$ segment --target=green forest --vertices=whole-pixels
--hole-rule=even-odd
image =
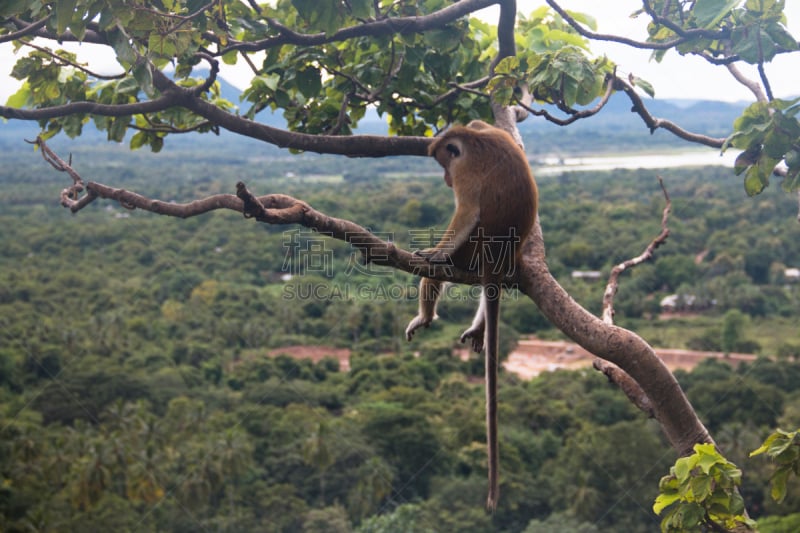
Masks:
[[[528,381],[504,372],[500,382],[501,500],[496,514],[485,513],[483,362],[476,356],[465,362],[454,355],[459,333],[477,305],[469,288],[454,288],[440,307],[441,320],[407,344],[402,331],[416,309],[413,276],[365,264],[350,246],[300,228],[266,226],[227,211],[181,221],[100,202],[74,216],[57,205],[63,179],[18,140],[3,139],[5,165],[0,170],[0,336],[0,528],[4,531],[74,531],[537,532],[650,532],[660,527],[652,508],[660,479],[677,458],[658,429],[597,371],[556,371]],[[672,201],[669,239],[652,261],[624,274],[617,300],[617,322],[638,331],[655,346],[755,353],[761,358],[736,368],[712,359],[676,376],[728,459],[745,470],[741,494],[762,532],[798,531],[800,484],[792,478],[786,500],[780,506],[769,497],[771,466],[763,457],[747,457],[774,427],[800,427],[800,345],[795,318],[800,312],[800,285],[785,277],[786,269],[800,266],[796,200],[774,187],[751,199],[728,168],[712,167],[550,175],[540,178],[541,220],[551,268],[568,291],[592,312],[599,312],[604,284],[571,278],[573,270],[600,270],[604,280],[611,266],[640,253],[658,232],[665,201],[656,177],[661,175]],[[66,145],[84,179],[104,181],[169,201],[185,201],[232,189],[239,179],[259,194],[279,192],[295,195],[323,212],[358,222],[405,248],[417,248],[430,228],[444,228],[452,210],[452,197],[433,161],[397,157],[378,161],[305,156],[293,158],[220,141],[213,150],[178,141],[161,155],[130,153],[122,145]],[[502,304],[502,351],[507,354],[520,336],[561,339],[528,299],[509,293]],[[333,356],[314,361],[281,355],[280,348],[301,345],[351,349],[348,371]],[[691,295],[694,305],[668,317],[661,316],[660,301],[669,294]]]

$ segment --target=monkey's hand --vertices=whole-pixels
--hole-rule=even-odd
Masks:
[[[484,346],[484,324],[482,323],[478,325],[473,325],[462,333],[459,341],[463,344],[469,339],[472,350],[477,353],[481,352]]]
[[[417,329],[422,327],[427,328],[429,327],[433,320],[435,320],[439,316],[428,317],[421,314],[418,314],[415,318],[410,321],[406,329],[405,333],[407,341],[411,341]]]

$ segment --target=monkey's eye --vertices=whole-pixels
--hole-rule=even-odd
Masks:
[[[458,157],[461,153],[458,147],[452,143],[448,143],[446,146],[446,150],[454,157]]]

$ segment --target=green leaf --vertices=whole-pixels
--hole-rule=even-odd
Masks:
[[[0,16],[7,17],[14,15],[18,15],[28,9],[30,4],[34,4],[29,0],[4,0],[0,5]]]
[[[358,18],[365,18],[371,15],[371,4],[370,0],[350,0],[349,4],[352,16]]]
[[[680,495],[676,492],[669,494],[662,493],[657,496],[655,502],[652,507],[655,514],[660,515],[663,510],[677,501],[680,500]]]
[[[647,81],[637,77],[633,77],[633,82],[635,86],[640,88],[653,99],[655,96],[655,91],[653,85]]]
[[[727,15],[740,3],[740,0],[697,0],[692,11],[692,13],[697,21],[698,26],[705,28],[710,28],[714,26]]]
[[[233,50],[222,55],[222,59],[224,64],[230,65],[234,65],[237,63],[238,55],[238,51]]]
[[[147,95],[151,97],[155,95],[155,88],[153,85],[153,79],[152,66],[149,62],[142,61],[135,66],[132,72],[133,75],[142,90]]]
[[[320,71],[313,67],[308,67],[297,72],[296,79],[297,87],[306,98],[311,98],[317,96],[322,88],[321,75]]]
[[[509,56],[504,58],[496,65],[495,70],[495,74],[505,74],[510,75],[519,67],[520,61],[517,56]]]
[[[130,119],[130,117],[118,117],[113,120],[110,126],[108,132],[108,136],[109,140],[118,142],[122,142],[126,133]]]
[[[6,106],[17,108],[23,108],[30,104],[32,100],[32,96],[28,82],[24,82],[18,91],[13,94],[7,99]]]
[[[77,4],[77,0],[62,0],[56,3],[57,31],[59,35],[64,33],[72,20],[75,13],[75,9]]]
[[[712,492],[712,478],[708,476],[700,476],[692,479],[690,483],[691,489],[697,501],[704,501]]]
[[[130,141],[129,145],[131,150],[135,150],[143,146],[147,141],[148,134],[143,131],[139,131],[133,135]]]
[[[788,468],[778,468],[771,478],[772,487],[770,492],[771,496],[776,502],[780,503],[784,500],[787,493],[787,489],[786,485],[788,480],[789,470]]]
[[[763,180],[760,174],[758,165],[753,165],[747,171],[744,182],[744,187],[747,194],[751,197],[761,193],[767,185],[769,183]]]

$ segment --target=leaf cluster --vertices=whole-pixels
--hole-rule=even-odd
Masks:
[[[653,506],[653,511],[660,516],[669,507],[661,522],[661,531],[666,532],[695,531],[704,525],[720,527],[730,531],[742,523],[754,528],[755,522],[745,516],[744,502],[737,489],[741,482],[742,472],[719,453],[712,444],[696,444],[692,455],[678,459],[668,475],[662,478],[658,485],[660,493]]]
[[[771,495],[774,500],[780,503],[787,497],[787,481],[791,473],[800,477],[800,431],[788,432],[778,429],[767,437],[762,446],[750,453],[751,457],[763,454],[772,459],[775,465],[775,470],[771,478]]]

